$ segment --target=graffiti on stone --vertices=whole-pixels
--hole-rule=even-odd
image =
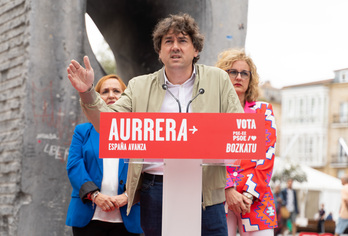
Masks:
[[[46,153],[50,156],[54,157],[54,158],[63,162],[65,162],[67,159],[69,152],[69,148],[64,147],[56,145],[46,144],[43,150]]]
[[[63,89],[58,90],[54,88],[53,81],[49,81],[48,84],[42,84],[39,86],[32,82],[31,93],[31,103],[33,115],[34,126],[37,127],[38,132],[36,135],[36,144],[40,152],[42,151],[46,155],[55,159],[65,162],[68,156],[71,139],[74,131],[74,127],[80,117],[80,112],[66,112],[67,105],[63,98],[67,96],[66,91]],[[78,100],[76,96],[70,96],[70,105],[73,107],[78,107]],[[45,131],[49,130],[49,132]]]

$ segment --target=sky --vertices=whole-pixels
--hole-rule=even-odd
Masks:
[[[110,60],[114,60],[114,56],[109,46],[104,39],[104,38],[95,24],[88,14],[85,14],[86,27],[88,38],[89,39],[92,50],[96,56],[99,61],[100,61],[101,54],[97,52],[103,52],[101,56],[107,56]]]
[[[341,69],[348,68],[348,0],[249,0],[247,31],[246,43],[245,45],[246,51],[253,59],[257,67],[261,82],[270,81],[272,86],[279,88],[286,86],[330,79],[334,78],[334,71]],[[87,17],[87,31],[94,31],[89,36],[93,51],[98,50],[96,46],[108,47],[103,44],[103,36],[98,36],[97,29]]]
[[[281,88],[285,86],[329,79],[334,78],[334,70],[348,68],[348,0],[249,0],[247,37],[245,46],[248,53],[253,59],[257,67],[261,81],[270,81],[273,86],[277,88]]]

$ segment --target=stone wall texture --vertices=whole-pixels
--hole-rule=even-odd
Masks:
[[[89,55],[92,65],[95,70],[96,78],[100,78],[104,73],[92,52],[86,33],[84,15],[92,1],[82,0],[0,0],[0,235],[44,235],[71,235],[71,229],[64,224],[71,191],[71,186],[65,169],[71,140],[75,125],[86,121],[80,109],[78,93],[71,87],[66,75],[66,69],[71,59],[75,59],[81,62],[84,55]],[[195,1],[195,7],[188,1],[182,1],[175,10],[184,12],[186,8],[198,20],[202,32],[206,34],[205,48],[201,56],[201,63],[213,65],[216,60],[216,55],[224,48],[245,46],[248,1],[228,0],[215,1],[214,0]],[[169,7],[164,11],[156,11],[156,4],[163,1],[140,1],[154,5],[150,7],[158,19],[164,17],[172,11]],[[132,71],[136,71],[135,64],[127,64],[127,60],[121,56],[117,56],[119,65],[123,64]],[[97,12],[93,12],[98,27],[103,28],[103,22]],[[130,49],[135,48],[141,39],[132,39]],[[136,3],[134,7],[120,10],[137,12]],[[110,41],[110,29],[105,28],[105,36]],[[117,55],[117,46],[121,44],[116,42],[113,51]],[[129,74],[122,72],[125,77],[134,76],[134,72]],[[150,57],[157,59],[157,55]],[[167,14],[161,16],[160,12]]]
[[[16,0],[14,1],[1,1],[0,6],[0,235],[16,235],[19,217],[19,211],[21,207],[26,201],[30,201],[27,197],[21,190],[20,184],[21,180],[21,173],[23,154],[23,141],[25,122],[24,105],[26,88],[25,83],[27,79],[27,56],[28,40],[27,15],[28,9],[25,0]]]

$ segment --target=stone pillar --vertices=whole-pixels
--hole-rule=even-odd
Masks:
[[[18,195],[19,201],[24,200],[16,216],[17,235],[71,235],[71,229],[65,225],[66,214],[71,192],[71,186],[67,177],[66,164],[69,148],[75,125],[86,121],[82,115],[77,92],[73,89],[67,78],[66,69],[71,59],[82,61],[83,55],[92,53],[87,39],[84,20],[84,15],[86,7],[86,2],[77,0],[69,1],[51,1],[26,1],[26,22],[25,37],[26,47],[23,53],[25,58],[22,88],[24,92],[21,96],[21,112],[23,119],[21,128],[22,132],[21,151],[20,183]],[[102,76],[95,57],[91,57],[92,63],[98,77]]]

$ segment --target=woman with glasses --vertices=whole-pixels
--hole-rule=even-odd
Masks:
[[[238,226],[240,236],[251,235],[255,236],[266,235],[273,236],[273,229],[277,227],[277,218],[273,195],[269,186],[272,174],[275,154],[276,134],[275,120],[271,104],[257,101],[259,78],[256,67],[251,58],[246,54],[244,50],[231,49],[225,51],[220,54],[216,66],[226,71],[229,75],[231,81],[236,91],[245,113],[262,113],[265,117],[266,138],[265,159],[255,160],[241,160],[240,166],[227,166],[227,180],[225,192],[226,198],[226,207],[228,207],[227,220],[229,236],[236,235]]]

